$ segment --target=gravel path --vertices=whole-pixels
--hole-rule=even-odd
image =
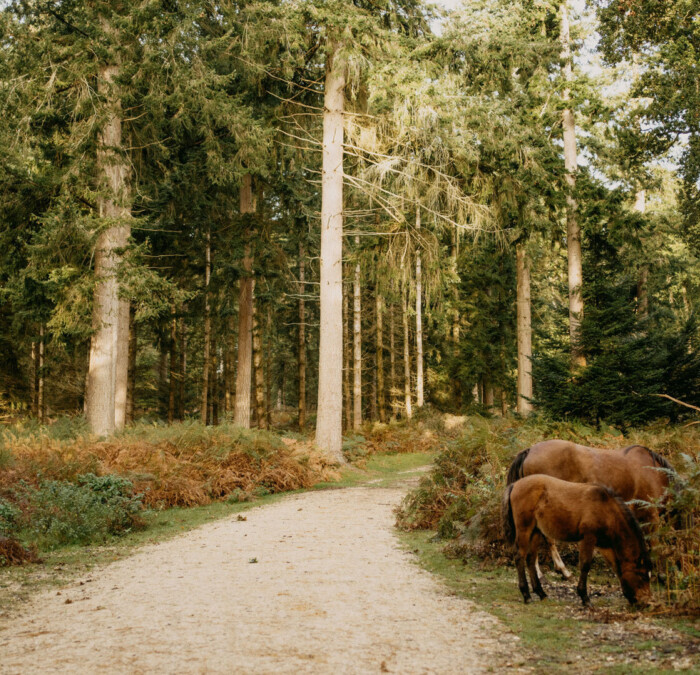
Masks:
[[[497,622],[465,600],[450,595],[400,547],[392,531],[392,509],[404,492],[396,488],[351,488],[293,495],[277,503],[247,511],[244,521],[234,517],[212,523],[164,543],[148,546],[129,558],[106,567],[64,589],[39,596],[0,635],[0,673],[379,673],[452,673],[481,672],[493,666],[496,654],[512,650],[512,638],[502,635]]]

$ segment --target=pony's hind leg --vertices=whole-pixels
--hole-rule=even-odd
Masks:
[[[521,552],[519,546],[515,554],[515,559],[518,576],[518,585],[523,597],[525,603],[527,604],[531,600],[531,596],[527,580],[525,566],[525,559]]]
[[[560,556],[557,546],[554,542],[550,542],[550,552],[555,569],[560,573],[564,580],[569,580],[572,576],[571,572],[569,572]]]
[[[526,560],[531,582],[535,593],[542,599],[546,599],[547,595],[543,589],[537,569],[537,561],[538,553],[543,537],[540,532],[534,532],[530,542],[526,557]]]
[[[590,600],[587,589],[587,577],[591,567],[593,554],[595,546],[595,537],[592,535],[586,535],[579,545],[580,569],[580,575],[577,587],[577,592],[582,601],[583,605],[587,607],[591,606]]]

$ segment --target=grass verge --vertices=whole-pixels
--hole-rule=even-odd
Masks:
[[[515,636],[513,652],[503,656],[502,662],[494,665],[494,673],[513,667],[520,667],[548,673],[581,673],[598,672],[626,674],[689,671],[696,672],[700,659],[700,619],[691,617],[657,618],[650,612],[630,612],[621,594],[616,580],[603,569],[595,569],[590,578],[594,609],[584,610],[575,594],[574,582],[558,582],[549,572],[545,586],[550,597],[544,602],[523,603],[517,586],[515,568],[508,566],[487,566],[473,560],[448,559],[442,552],[443,544],[433,541],[434,532],[418,531],[399,534],[403,545],[415,554],[421,566],[439,577],[452,592],[473,601],[482,609],[496,616]]]

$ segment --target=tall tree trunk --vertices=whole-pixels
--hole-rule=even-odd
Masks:
[[[40,326],[40,336],[38,352],[38,375],[37,398],[37,415],[39,423],[42,424],[45,422],[45,407],[44,392],[45,376],[44,372],[45,366],[45,326],[42,322]]]
[[[350,429],[352,425],[352,407],[351,374],[352,369],[351,360],[351,354],[350,327],[351,317],[349,309],[349,289],[343,287],[343,313],[344,317],[343,326],[344,336],[343,334],[344,350],[343,386],[344,424],[344,430]]]
[[[649,311],[648,285],[649,271],[649,265],[645,263],[640,266],[637,284],[637,309],[638,315],[642,318],[647,318]],[[635,211],[643,215],[646,213],[646,191],[640,188],[636,194],[635,207]]]
[[[187,357],[187,340],[185,319],[183,315],[180,320],[180,327],[179,334],[180,346],[179,350],[180,360],[180,369],[179,382],[180,388],[178,400],[179,406],[178,418],[184,421],[186,409],[186,379]],[[183,314],[185,309],[183,306]]]
[[[532,411],[532,405],[531,401],[533,393],[531,360],[532,356],[531,300],[530,285],[530,268],[524,243],[517,243],[516,252],[517,299],[516,303],[517,317],[517,358],[518,362],[517,381],[517,412],[524,416],[529,415]]]
[[[577,146],[574,113],[570,107],[565,107],[562,114],[566,179],[568,190],[566,200],[569,302],[570,334],[573,367],[583,367],[586,363],[580,340],[580,329],[584,309],[582,291],[582,260],[580,227],[578,223],[578,207],[574,194],[576,184],[577,162]],[[562,19],[561,24],[561,39],[564,76],[567,86],[562,93],[563,100],[568,103],[571,99],[568,83],[573,81],[567,0],[561,4]]]
[[[253,306],[253,322],[252,327],[253,357],[255,400],[257,425],[262,429],[267,429],[267,417],[265,413],[264,396],[264,376],[262,364],[262,346],[260,325],[258,313],[257,303],[254,299]]]
[[[377,397],[378,413],[380,422],[386,423],[386,405],[385,390],[384,367],[383,324],[383,297],[377,288],[376,299],[376,342],[377,376]]]
[[[362,421],[362,366],[361,333],[361,271],[359,259],[355,264],[353,290],[353,375],[353,429],[358,431],[361,427]],[[359,249],[359,236],[355,236],[356,249]]]
[[[243,262],[244,274],[240,281],[238,346],[238,356],[234,423],[238,425],[250,429],[252,364],[253,296],[254,292],[253,259],[250,244],[246,244]],[[240,211],[243,215],[256,213],[252,187],[252,177],[247,173],[243,179],[240,194]]]
[[[422,275],[421,262],[420,239],[419,239],[416,257],[416,407],[421,408],[424,404],[423,341],[422,316]],[[420,234],[421,222],[421,213],[419,205],[416,210],[416,227],[418,234]]]
[[[211,273],[211,231],[209,227],[206,232],[205,245],[205,275],[204,298],[204,330],[202,386],[200,417],[202,424],[206,425],[209,421],[208,416],[208,401],[210,365],[211,333],[210,281]]]
[[[132,306],[130,309],[129,324],[128,364],[127,381],[126,414],[126,423],[133,423],[134,419],[135,401],[136,360],[137,352],[137,336],[135,320],[135,310]]]
[[[177,343],[177,320],[175,312],[175,305],[171,306],[171,319],[169,348],[169,390],[168,413],[168,423],[171,424],[175,421],[176,405],[177,377],[176,351]]]
[[[342,392],[343,358],[342,311],[343,297],[342,276],[343,190],[343,150],[344,130],[343,126],[345,71],[344,65],[336,58],[340,50],[340,45],[335,45],[329,52],[326,63],[323,122],[321,244],[320,269],[320,332],[318,400],[316,435],[316,445],[339,463],[345,462],[342,452]]]
[[[396,419],[398,412],[399,405],[398,400],[398,387],[396,373],[395,329],[395,309],[392,303],[390,306],[390,392],[392,419]]]
[[[306,254],[303,242],[300,242],[299,247],[299,320],[298,343],[298,422],[300,431],[304,431],[306,423],[306,365],[307,361],[306,344],[306,336],[305,325],[306,321],[305,300],[305,258]]]
[[[121,110],[114,82],[119,74],[119,67],[115,65],[101,67],[98,79],[98,92],[106,97],[109,109],[107,120],[98,137],[97,161],[101,192],[98,203],[100,217],[117,223],[106,228],[99,236],[96,245],[94,259],[96,283],[94,293],[92,321],[93,332],[89,365],[86,407],[88,422],[93,434],[104,435],[113,432],[117,421],[116,401],[118,381],[122,385],[127,379],[121,375],[128,366],[125,349],[118,344],[128,338],[128,324],[125,332],[123,323],[128,320],[128,309],[124,312],[125,301],[119,299],[118,267],[121,260],[120,252],[127,244],[130,233],[129,216],[129,193],[127,181],[128,167],[119,154],[122,147]]]
[[[404,366],[404,397],[405,415],[409,420],[412,416],[411,376],[410,359],[409,313],[408,279],[404,269],[402,295],[403,305],[402,309],[403,323]]]

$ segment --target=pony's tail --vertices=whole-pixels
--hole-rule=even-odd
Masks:
[[[505,490],[502,503],[502,525],[504,538],[508,543],[512,545],[515,543],[516,533],[515,524],[513,516],[511,501],[511,493],[513,489],[513,484],[510,484]]]
[[[530,448],[528,448],[517,454],[510,466],[507,474],[506,481],[507,485],[511,484],[523,477],[523,466],[528,454],[529,454]]]

